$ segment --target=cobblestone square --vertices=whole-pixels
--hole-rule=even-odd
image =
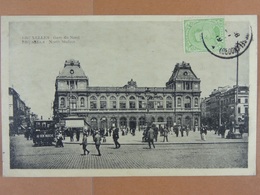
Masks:
[[[84,156],[80,142],[70,142],[67,137],[64,142],[64,148],[57,148],[54,146],[47,146],[37,147],[33,146],[32,140],[26,140],[22,135],[10,137],[11,145],[10,155],[11,157],[11,169],[124,169],[177,168],[247,168],[248,164],[248,159],[247,155],[248,149],[248,144],[245,138],[237,140],[230,140],[221,138],[213,132],[209,132],[207,141],[201,141],[199,132],[191,132],[189,136],[179,137],[172,135],[169,136],[169,142],[162,142],[162,137],[159,137],[158,142],[155,142],[155,149],[149,149],[147,142],[141,142],[141,132],[137,132],[135,136],[129,135],[120,137],[121,147],[115,150],[111,137],[107,137],[107,142],[101,145],[101,152],[102,156],[97,156],[97,152],[93,143],[92,137],[88,137],[89,143],[87,148],[91,151],[89,155]]]

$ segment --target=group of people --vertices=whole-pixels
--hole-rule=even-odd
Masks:
[[[101,136],[99,131],[97,131],[94,136],[95,147],[96,147],[98,154],[98,156],[101,156],[100,148],[101,142]],[[88,155],[90,152],[87,148],[88,143],[87,138],[88,137],[87,134],[84,134],[82,139],[82,143],[79,145],[82,145],[83,153],[83,155],[86,155],[86,151]]]
[[[189,134],[190,128],[185,125],[175,125],[174,127],[174,131],[176,135],[176,137],[178,137],[180,132],[182,138],[184,136],[184,132],[186,132],[186,136],[190,135]]]
[[[167,125],[163,125],[155,126],[157,125],[153,125],[144,130],[143,135],[142,141],[148,141],[148,132],[149,128],[152,128],[153,130],[154,137],[154,141],[157,142],[159,133],[162,137],[163,135],[163,142],[168,142],[168,135],[171,134],[175,133],[177,138],[179,136],[179,132],[183,138],[184,134],[184,132],[186,132],[186,136],[190,135],[189,134],[190,129],[187,126],[183,125],[176,125],[172,127],[167,127]]]
[[[98,156],[101,156],[100,148],[101,144],[102,137],[103,137],[103,141],[105,139],[104,135],[102,136],[101,135],[100,131],[94,131],[96,132],[92,134],[94,143],[98,153]],[[116,149],[120,148],[121,145],[120,144],[118,140],[119,140],[119,129],[114,126],[111,129],[111,134],[112,132],[113,139],[115,146]],[[84,130],[83,133],[84,134],[83,136],[82,143],[79,145],[82,145],[83,153],[83,155],[86,155],[86,151],[88,155],[90,152],[87,148],[87,143],[88,145],[87,139],[88,135],[86,130]]]

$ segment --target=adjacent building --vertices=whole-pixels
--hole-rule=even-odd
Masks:
[[[20,96],[14,88],[9,87],[9,119],[10,135],[19,134],[19,133],[23,133],[26,127],[31,124],[31,121],[32,117],[37,117],[36,115],[31,113],[30,109],[20,97]]]
[[[134,128],[138,129],[143,127],[152,122],[163,122],[170,126],[177,124],[186,125],[192,129],[200,125],[200,80],[193,71],[189,63],[182,62],[175,65],[172,75],[166,83],[166,87],[138,87],[137,82],[132,79],[125,85],[120,87],[92,87],[88,78],[81,67],[80,62],[75,60],[66,60],[63,69],[56,78],[55,89],[56,87],[53,111],[54,109],[54,119],[58,122],[63,123],[62,121],[68,117],[78,117],[82,118],[94,128],[110,128],[113,124],[121,128]]]
[[[203,98],[201,103],[202,119],[203,123],[207,124],[215,128],[222,123],[230,124],[231,119],[235,121],[239,124],[244,124],[247,126],[249,114],[248,113],[249,103],[248,105],[249,93],[249,86],[238,86],[238,91],[236,86],[233,87],[227,86],[224,87],[219,87],[218,89],[214,89],[211,94],[207,98]],[[236,92],[237,94],[237,104],[236,101]]]

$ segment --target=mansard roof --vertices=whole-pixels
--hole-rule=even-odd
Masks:
[[[73,59],[69,59],[71,60],[66,60],[64,66],[63,70],[61,71],[57,77],[57,79],[66,79],[71,78],[84,79],[88,79],[83,70],[81,69],[80,62]]]
[[[182,63],[178,63],[176,64],[172,74],[168,82],[166,83],[168,84],[178,80],[184,80],[182,81],[189,80],[196,81],[200,81],[200,80],[195,74],[192,70],[190,64],[183,61]]]

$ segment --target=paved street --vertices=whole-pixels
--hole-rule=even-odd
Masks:
[[[141,141],[142,133],[137,131],[136,136],[129,135],[120,137],[121,149],[114,149],[112,138],[108,137],[106,143],[101,144],[101,157],[96,155],[97,153],[91,136],[88,138],[89,142],[88,149],[91,151],[89,155],[83,156],[82,146],[79,145],[80,142],[70,142],[68,137],[64,142],[64,148],[55,148],[54,146],[34,147],[31,140],[26,140],[23,135],[10,137],[11,147],[10,155],[11,157],[11,168],[26,169],[68,169],[107,168],[105,169],[116,168],[120,169],[123,168],[242,168],[247,167],[247,153],[248,147],[246,134],[242,139],[225,139],[221,138],[213,132],[208,132],[207,141],[201,141],[199,132],[190,132],[189,136],[177,137],[174,135],[169,135],[169,143],[162,142],[163,137],[159,137],[158,142],[155,142],[156,149],[148,149],[148,144]]]

